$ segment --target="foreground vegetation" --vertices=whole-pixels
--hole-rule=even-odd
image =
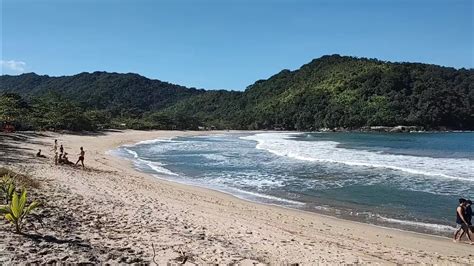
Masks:
[[[142,77],[135,74],[121,74],[100,72],[86,73],[68,77],[52,77],[27,74],[16,76],[1,76],[0,81],[0,90],[3,94],[0,99],[0,119],[11,120],[18,129],[50,129],[93,130],[103,128],[164,129],[196,129],[200,126],[213,127],[221,129],[262,129],[313,130],[321,128],[356,128],[379,125],[392,126],[398,125],[417,126],[427,129],[451,129],[474,130],[474,70],[456,69],[432,65],[413,63],[393,63],[376,60],[333,55],[318,58],[294,71],[284,70],[266,80],[259,80],[242,92],[224,91],[207,91],[184,87]]]
[[[0,173],[4,173],[0,181],[0,191],[1,197],[5,204],[6,205],[0,205],[0,214],[9,222],[13,225],[16,233],[21,234],[22,230],[27,218],[33,210],[34,210],[39,206],[38,202],[34,201],[27,205],[27,190],[24,186],[34,186],[34,182],[28,182],[29,178],[22,175],[15,174],[7,169],[1,168]],[[17,193],[18,187],[22,186],[20,195]]]

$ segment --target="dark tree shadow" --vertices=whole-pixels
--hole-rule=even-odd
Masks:
[[[47,136],[41,133],[31,132],[23,132],[21,133],[0,133],[0,162],[7,164],[12,163],[33,162],[37,162],[42,159],[44,160],[46,158],[39,158],[35,157],[35,151],[33,149],[25,147],[25,144],[45,145],[47,142],[35,140],[35,138]]]
[[[26,233],[22,233],[23,236],[37,243],[41,242],[45,242],[57,244],[67,244],[78,247],[87,248],[92,248],[92,246],[88,243],[84,242],[84,240],[81,241],[76,239],[61,239],[54,237],[56,236],[48,235],[44,235]]]
[[[123,130],[113,129],[103,129],[105,130],[97,131],[61,131],[61,133],[72,135],[81,136],[103,136],[108,134],[109,133],[123,133]]]

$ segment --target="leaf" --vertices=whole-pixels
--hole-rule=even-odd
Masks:
[[[21,214],[19,207],[19,200],[18,195],[17,193],[13,193],[12,199],[11,206],[12,213],[14,217],[18,218]]]
[[[23,189],[20,197],[19,204],[19,213],[20,215],[23,214],[26,203],[27,197],[27,193],[26,189]]]
[[[2,205],[1,207],[0,205],[0,213],[5,214],[10,212],[9,209],[10,208],[6,205]]]
[[[39,206],[39,203],[37,202],[32,202],[28,207],[25,212],[25,215],[30,213],[32,211]]]
[[[15,187],[13,183],[10,183],[8,187],[8,192],[7,196],[10,197],[11,197],[15,189]]]
[[[13,217],[11,213],[9,213],[5,215],[5,218],[12,223],[15,223],[15,218]]]

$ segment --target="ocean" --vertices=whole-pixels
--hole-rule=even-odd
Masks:
[[[247,200],[326,214],[345,219],[437,235],[450,235],[455,228],[455,210],[459,196],[474,199],[474,132],[442,133],[312,133],[258,132],[254,133],[231,133],[207,136],[179,137],[163,140],[150,140],[119,148],[114,152],[133,161],[136,168],[161,178],[222,191]]]

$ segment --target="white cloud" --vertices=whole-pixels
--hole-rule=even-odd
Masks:
[[[26,67],[26,63],[22,61],[10,60],[0,60],[0,64],[1,66],[2,72],[9,72],[20,73],[24,72]]]

